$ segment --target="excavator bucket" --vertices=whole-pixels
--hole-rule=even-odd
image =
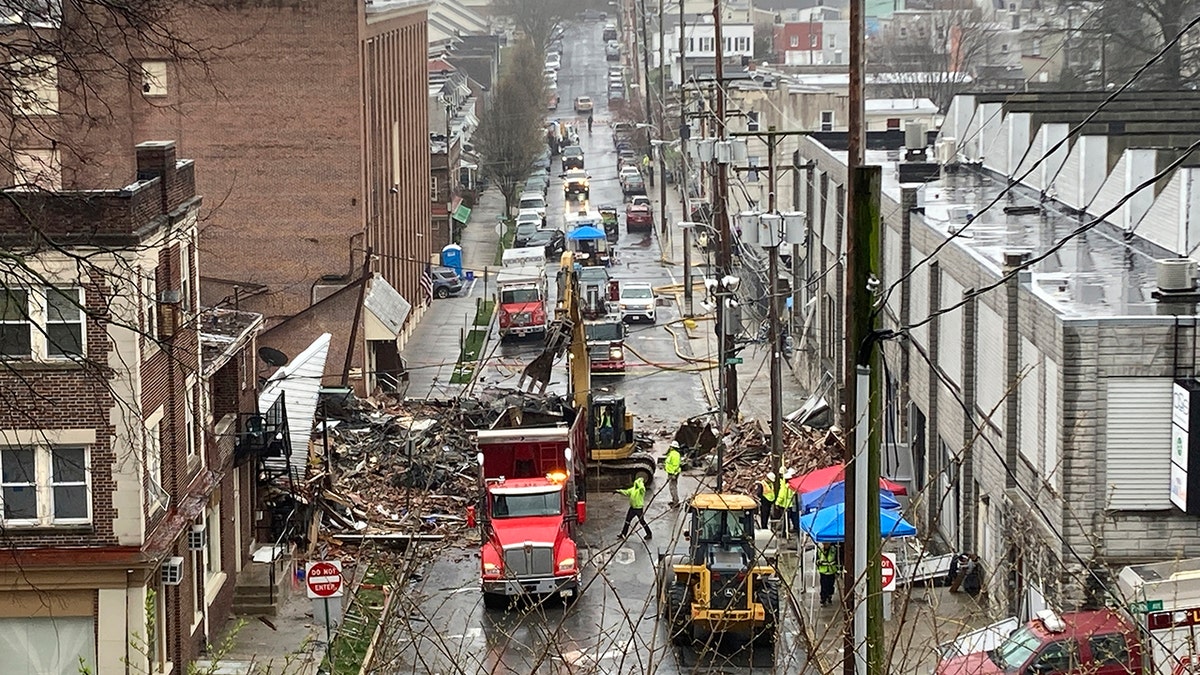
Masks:
[[[716,448],[719,439],[709,423],[696,420],[687,420],[679,428],[674,437],[674,441],[679,443],[685,454],[698,458],[707,454]]]

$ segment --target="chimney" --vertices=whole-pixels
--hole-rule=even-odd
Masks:
[[[170,192],[175,182],[176,160],[176,150],[174,141],[146,141],[135,146],[136,153],[137,177],[138,181],[147,181],[157,178],[161,178],[159,189],[163,214],[170,213],[171,209],[170,200]]]

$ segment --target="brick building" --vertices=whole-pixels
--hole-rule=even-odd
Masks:
[[[18,672],[69,672],[82,660],[96,673],[120,672],[126,659],[137,672],[161,672],[169,662],[181,670],[220,627],[232,601],[235,577],[250,539],[250,473],[232,471],[232,453],[211,432],[211,416],[238,410],[239,399],[253,392],[253,377],[235,376],[226,396],[214,402],[201,360],[197,251],[197,225],[201,201],[195,192],[195,164],[176,160],[173,142],[147,142],[136,148],[137,180],[120,189],[54,193],[10,190],[0,208],[0,246],[26,252],[27,267],[8,266],[0,272],[5,364],[0,383],[7,399],[0,412],[0,500],[7,546],[0,559],[0,629],[7,637],[3,660]],[[221,350],[234,359],[257,324],[251,320]]]
[[[38,132],[18,142],[19,154],[44,159],[45,171],[29,172],[42,186],[87,189],[110,186],[133,171],[132,161],[118,150],[132,139],[176,138],[181,152],[206,167],[196,186],[206,199],[199,261],[205,272],[200,291],[206,306],[226,304],[264,314],[279,349],[295,355],[320,334],[288,330],[288,319],[359,279],[366,249],[374,252],[368,265],[409,301],[420,297],[420,274],[432,252],[426,60],[426,3],[416,0],[380,2],[318,0],[304,3],[188,4],[180,8],[177,27],[190,48],[176,55],[143,44],[130,56],[135,72],[100,67],[81,91],[69,70],[49,68],[33,87],[53,92],[54,102],[37,110]],[[347,328],[330,320],[322,328],[347,341]],[[363,374],[363,353],[352,367]]]

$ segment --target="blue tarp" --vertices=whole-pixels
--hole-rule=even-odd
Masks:
[[[577,227],[571,231],[566,235],[569,240],[574,240],[605,239],[605,233],[601,230],[589,225]]]
[[[800,516],[800,527],[819,543],[829,542],[833,543],[845,541],[845,504],[836,504]],[[880,515],[881,534],[883,538],[898,538],[915,536],[917,532],[915,527],[903,519],[899,512],[881,510]]]
[[[801,495],[801,511],[806,513],[812,510],[834,506],[845,502],[845,484],[842,480]],[[880,508],[886,510],[900,509],[901,505],[895,498],[894,494],[887,490],[880,489]]]

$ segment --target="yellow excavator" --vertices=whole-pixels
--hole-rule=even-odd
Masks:
[[[755,546],[754,526],[758,505],[755,499],[747,495],[701,493],[692,497],[687,506],[682,541],[671,551],[659,551],[658,581],[660,609],[674,644],[705,643],[725,635],[734,635],[747,640],[774,641],[778,627],[780,583],[775,568],[764,560]]]
[[[646,451],[651,442],[639,440],[635,432],[635,419],[633,413],[626,409],[624,397],[618,394],[596,392],[592,389],[590,360],[576,268],[570,252],[565,252],[561,258],[558,276],[558,303],[544,351],[525,367],[518,386],[523,386],[525,379],[531,378],[530,391],[536,383],[544,390],[550,379],[553,363],[565,353],[569,378],[569,396],[575,415],[585,415],[588,447],[587,462],[587,481],[595,489],[606,489],[610,486],[627,486],[639,475],[648,486],[652,482],[656,466],[655,458]]]

